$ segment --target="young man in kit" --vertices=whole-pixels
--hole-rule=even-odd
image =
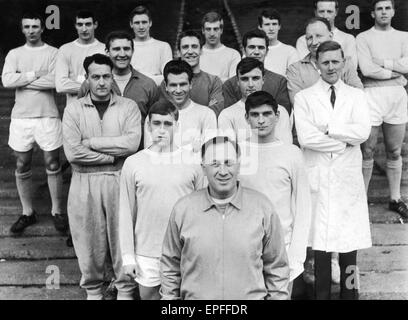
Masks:
[[[207,140],[216,135],[217,129],[217,121],[215,113],[209,108],[196,103],[191,100],[190,95],[192,87],[193,71],[190,65],[186,62],[182,60],[172,60],[165,65],[164,72],[164,80],[166,84],[166,89],[169,99],[176,107],[179,113],[179,129],[174,138],[175,144],[180,147],[187,146],[196,152],[200,150],[201,145]],[[150,134],[147,129],[147,120],[145,126],[145,147],[149,147],[152,143]]]
[[[318,17],[326,19],[329,22],[333,36],[332,40],[338,42],[344,50],[345,56],[349,57],[355,69],[357,68],[357,60],[356,41],[353,35],[344,32],[338,29],[335,24],[335,19],[338,13],[339,5],[338,0],[315,0],[314,3],[315,12],[314,10],[315,17]],[[296,46],[297,51],[298,49],[299,56],[302,60],[309,52],[305,34],[297,39]]]
[[[220,131],[235,141],[239,142],[248,139],[252,134],[251,130],[248,123],[245,118],[245,102],[248,96],[254,92],[261,91],[264,84],[265,71],[262,62],[253,58],[243,58],[237,67],[237,74],[238,84],[241,91],[242,98],[238,102],[222,111],[218,119],[218,126]],[[284,107],[280,106],[278,108],[278,120],[276,128],[276,136],[285,143],[290,144],[292,143],[292,128],[289,116]]]
[[[241,59],[240,53],[236,50],[228,47],[221,43],[221,37],[223,30],[224,23],[222,18],[217,12],[209,12],[202,18],[202,32],[205,38],[205,43],[202,49],[200,61],[200,66],[202,70],[218,77],[224,82],[235,74],[235,70],[237,65]]]
[[[292,107],[288,95],[287,82],[285,77],[269,70],[265,70],[264,83],[262,89],[263,90],[269,93],[274,97],[278,104],[284,107],[290,116],[292,112]],[[257,29],[255,30],[251,30],[244,34],[243,38],[243,42],[245,53],[245,57],[249,57],[254,58],[263,63],[268,52],[269,40],[265,32]],[[234,76],[226,81],[223,85],[223,91],[225,102],[225,109],[237,102],[242,98],[241,91],[238,84],[238,80],[235,73]]]
[[[85,58],[84,65],[90,87],[89,94],[68,105],[64,112],[63,123],[63,135],[64,151],[73,171],[68,201],[68,214],[73,243],[82,275],[80,284],[86,291],[88,300],[99,300],[103,298],[103,289],[105,269],[111,259],[115,275],[114,283],[118,291],[117,299],[132,299],[135,287],[135,283],[126,278],[122,271],[122,262],[119,243],[119,215],[118,217],[120,174],[122,166],[127,156],[135,153],[138,149],[141,138],[141,116],[135,101],[116,95],[112,90],[113,75],[112,74],[113,64],[110,58],[101,54],[96,54]]]
[[[159,270],[162,245],[170,214],[175,203],[182,197],[202,187],[203,177],[202,170],[199,164],[199,158],[189,151],[178,148],[174,143],[174,135],[177,130],[178,111],[170,101],[161,100],[153,105],[149,112],[148,129],[152,137],[152,145],[127,159],[122,169],[121,178],[119,212],[119,229],[120,243],[124,272],[138,283],[141,300],[159,300],[160,277]]]
[[[159,86],[163,79],[163,71],[165,64],[173,58],[172,50],[168,43],[155,39],[150,34],[150,29],[152,26],[152,17],[148,8],[142,5],[138,6],[131,12],[129,20],[130,26],[134,33],[134,51],[131,62],[132,66],[137,70],[154,80],[157,86]]]
[[[271,95],[263,90],[250,94],[245,102],[245,117],[253,133],[252,137],[248,141],[243,141],[240,145],[242,153],[241,168],[239,179],[243,186],[256,190],[266,195],[274,206],[279,217],[283,229],[284,239],[289,261],[291,288],[293,280],[299,276],[303,271],[309,237],[311,214],[311,201],[309,183],[302,153],[299,148],[292,144],[286,144],[277,138],[275,132],[276,126],[279,120],[278,105]]]
[[[186,62],[193,68],[193,74],[191,94],[191,99],[195,102],[202,105],[210,107],[216,114],[218,116],[223,109],[224,105],[224,99],[222,91],[222,81],[217,77],[201,70],[200,65],[200,57],[202,49],[202,38],[200,34],[192,30],[188,30],[181,33],[179,39],[178,48],[181,60]],[[164,80],[161,84],[160,89],[161,93],[164,97],[169,98],[166,89]]]
[[[402,162],[401,151],[406,129],[406,124],[408,120],[407,111],[407,93],[404,87],[407,83],[405,76],[408,72],[408,33],[396,30],[392,26],[392,20],[395,14],[395,1],[388,0],[386,1],[374,1],[371,14],[375,24],[371,29],[361,33],[357,36],[357,45],[359,64],[363,76],[364,90],[367,96],[370,110],[371,124],[371,133],[369,139],[362,145],[363,155],[363,172],[366,190],[368,190],[370,180],[372,175],[374,160],[374,153],[380,128],[382,125],[386,154],[386,171],[390,193],[389,209],[397,213],[404,219],[408,219],[408,209],[406,203],[401,199],[400,186],[402,174]]]
[[[62,45],[59,49],[57,58],[55,75],[56,89],[58,93],[65,93],[67,98],[66,105],[77,99],[77,96],[80,89],[81,85],[85,80],[85,71],[83,68],[83,62],[86,57],[98,53],[105,54],[105,48],[104,44],[95,38],[95,31],[98,27],[98,23],[93,13],[87,10],[81,10],[76,13],[75,18],[75,26],[78,36],[76,40]]]
[[[33,192],[32,174],[31,167],[34,143],[36,143],[44,153],[44,160],[46,169],[48,185],[52,203],[51,212],[55,228],[60,231],[66,231],[68,225],[67,216],[62,211],[62,176],[59,155],[62,144],[62,129],[59,114],[54,97],[55,81],[55,65],[57,53],[57,49],[47,44],[42,41],[42,34],[44,30],[44,22],[40,15],[29,13],[23,16],[21,20],[21,29],[26,41],[25,45],[12,50],[7,54],[2,74],[2,81],[5,88],[16,88],[15,97],[15,102],[11,115],[10,132],[8,144],[14,151],[17,167],[15,172],[17,189],[23,210],[22,214],[11,227],[11,232],[20,233],[28,226],[37,222],[37,216],[32,204]]]
[[[271,202],[260,192],[247,188],[237,181],[240,165],[240,150],[238,145],[226,137],[217,136],[205,143],[202,148],[202,166],[208,181],[208,188],[202,189],[180,199],[174,206],[164,238],[161,260],[161,291],[163,299],[204,300],[288,300],[289,270],[282,229],[278,216]]]
[[[300,60],[297,50],[291,46],[283,43],[278,39],[280,30],[282,26],[281,23],[281,14],[276,10],[271,9],[267,10],[263,10],[258,17],[258,28],[266,33],[269,39],[268,53],[266,55],[264,62],[265,69],[272,71],[286,77],[287,68],[292,64]]]

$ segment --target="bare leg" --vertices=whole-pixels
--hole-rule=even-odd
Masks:
[[[368,191],[368,189],[372,174],[374,162],[374,156],[375,148],[377,143],[378,135],[380,127],[378,126],[373,126],[369,138],[361,146],[362,151],[363,159],[362,169],[366,192]]]

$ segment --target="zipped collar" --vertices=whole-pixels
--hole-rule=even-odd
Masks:
[[[237,187],[238,185],[237,191],[235,195],[228,203],[235,207],[238,211],[242,209],[242,188],[239,182],[237,182]],[[217,206],[217,205],[212,199],[209,193],[209,189],[208,186],[205,190],[205,195],[204,206],[203,211],[206,212],[210,210],[213,207]]]

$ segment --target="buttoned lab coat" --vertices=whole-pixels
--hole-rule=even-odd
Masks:
[[[341,79],[336,85],[336,101],[333,109],[330,100],[330,85],[320,79],[315,85],[296,94],[294,106],[295,123],[300,144],[304,154],[312,195],[312,220],[309,243],[313,249],[329,252],[346,252],[371,247],[371,239],[367,200],[362,173],[362,157],[360,146],[369,136],[371,128],[369,112],[365,96],[362,90],[348,86]]]

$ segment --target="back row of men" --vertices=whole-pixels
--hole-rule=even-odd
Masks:
[[[85,106],[95,106],[100,118],[90,118],[86,107],[80,113],[71,111],[64,115],[64,139],[68,147],[65,151],[74,169],[81,173],[94,172],[93,164],[110,164],[106,170],[114,172],[120,170],[127,143],[138,141],[137,130],[144,127],[144,146],[152,145],[152,138],[146,121],[150,108],[160,97],[167,98],[178,108],[179,136],[176,140],[182,145],[191,145],[196,152],[203,142],[215,136],[217,127],[233,140],[240,141],[250,138],[252,128],[246,116],[245,102],[250,95],[262,90],[270,94],[277,103],[276,138],[286,143],[292,143],[293,104],[297,100],[301,106],[302,95],[296,94],[318,83],[321,73],[336,80],[328,89],[332,106],[343,99],[337,77],[352,87],[364,88],[370,110],[371,134],[363,146],[363,173],[366,190],[372,174],[374,149],[379,129],[382,124],[387,152],[387,175],[390,187],[390,208],[407,219],[408,209],[400,196],[400,184],[402,168],[401,149],[407,118],[407,95],[404,89],[406,81],[403,75],[408,72],[408,37],[406,32],[397,31],[390,26],[395,12],[394,1],[374,1],[372,13],[375,26],[357,37],[357,55],[354,50],[354,39],[335,28],[334,21],[337,11],[337,1],[316,1],[316,16],[307,22],[304,39],[308,52],[301,61],[295,49],[279,42],[280,16],[275,10],[265,10],[260,14],[258,29],[246,33],[242,39],[246,58],[241,60],[239,53],[222,45],[220,41],[223,25],[221,17],[212,12],[205,15],[202,25],[206,41],[202,46],[201,36],[193,31],[184,31],[179,38],[178,49],[182,61],[171,61],[171,51],[168,45],[150,37],[151,17],[147,9],[139,5],[131,14],[130,24],[135,33],[135,38],[124,32],[112,32],[107,37],[105,47],[93,37],[97,22],[91,12],[78,12],[75,23],[78,33],[78,39],[63,46],[58,50],[41,42],[43,24],[39,16],[27,15],[22,18],[22,30],[26,38],[26,45],[13,50],[7,55],[2,77],[5,87],[16,87],[16,102],[12,112],[9,142],[17,157],[16,181],[24,213],[12,227],[12,232],[20,232],[37,220],[32,204],[31,158],[34,141],[44,151],[55,226],[59,230],[67,229],[67,218],[61,211],[61,174],[59,150],[62,144],[61,123],[53,96],[53,88],[67,94],[67,105],[72,105],[78,97],[86,96]],[[112,88],[106,85],[111,76],[109,73],[92,73],[83,60],[97,53],[107,53],[112,63],[113,84],[112,89],[117,96],[124,96],[134,101],[121,116],[134,124],[125,139],[114,139],[122,129],[114,120],[106,121],[104,115],[115,102],[114,98],[107,101],[96,98]],[[332,137],[321,137],[309,145],[310,149],[339,152],[345,142],[334,142]],[[346,57],[329,56],[317,66],[319,48],[324,52],[337,52],[333,39],[340,43]],[[313,119],[324,134],[340,129],[330,125],[330,117]],[[357,60],[363,76],[363,84],[357,74]],[[298,135],[313,134],[307,131],[307,126],[297,126],[305,130]],[[89,187],[103,184],[89,181]],[[80,229],[80,221],[70,222]],[[137,149],[143,149],[143,143],[137,143]],[[303,41],[301,37],[298,41],[299,49]],[[136,105],[136,113],[129,110]],[[101,64],[97,55],[95,64]]]

